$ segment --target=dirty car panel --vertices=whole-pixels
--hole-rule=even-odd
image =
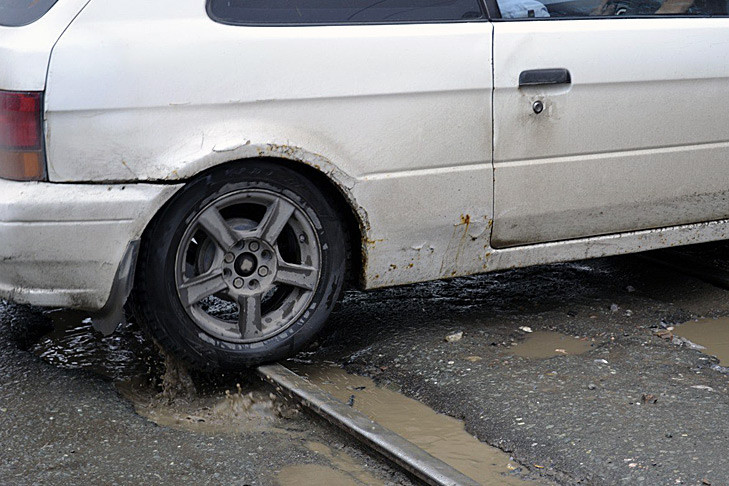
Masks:
[[[729,95],[729,55],[723,45],[729,25],[727,18],[613,18],[564,21],[524,22],[502,22],[494,25],[494,117],[495,216],[492,245],[500,248],[729,218],[726,181],[729,177],[729,115],[720,101]],[[519,74],[531,69],[564,68],[572,77],[567,84],[518,86]],[[536,113],[531,106],[537,101],[544,104],[543,112]]]

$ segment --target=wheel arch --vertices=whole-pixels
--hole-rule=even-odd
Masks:
[[[203,160],[174,171],[167,180],[187,183],[197,178],[232,165],[249,163],[255,161],[263,161],[284,166],[295,171],[313,182],[334,205],[341,217],[348,240],[347,245],[348,262],[347,275],[349,285],[363,287],[364,276],[363,272],[366,267],[366,245],[369,223],[366,211],[357,202],[352,192],[355,183],[354,179],[324,157],[295,147],[270,144],[263,146],[254,146],[247,144],[227,151],[219,152],[215,155],[227,152],[237,156],[240,149],[247,149],[245,155],[225,158],[215,157],[217,163],[210,165],[210,160]],[[143,241],[153,222],[171,200],[168,200],[147,223],[141,235]],[[249,149],[256,149],[252,154]]]

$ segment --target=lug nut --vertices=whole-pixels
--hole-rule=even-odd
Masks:
[[[228,264],[233,262],[235,258],[233,254],[231,253],[226,253],[224,257],[224,259],[225,263],[229,263]]]
[[[269,269],[265,266],[263,266],[259,268],[258,273],[261,277],[266,277],[269,273]]]
[[[233,282],[234,287],[239,288],[241,288],[242,287],[244,283],[242,279],[240,278],[236,278]]]
[[[259,250],[260,246],[258,242],[254,241],[252,241],[249,245],[249,249],[254,252]]]

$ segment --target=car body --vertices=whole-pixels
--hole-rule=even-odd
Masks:
[[[597,257],[728,238],[729,230],[729,114],[723,101],[729,97],[729,18],[698,16],[499,19],[495,2],[473,2],[474,11],[459,19],[306,23],[236,22],[215,17],[214,7],[202,0],[155,1],[60,0],[39,19],[25,26],[0,27],[0,90],[42,93],[43,173],[40,181],[0,180],[0,297],[24,303],[79,308],[95,312],[100,329],[112,331],[132,285],[140,239],[159,211],[194,178],[227,164],[258,160],[295,167],[321,187],[342,212],[356,281],[364,290],[545,263]],[[570,80],[519,83],[521,74],[565,72]]]

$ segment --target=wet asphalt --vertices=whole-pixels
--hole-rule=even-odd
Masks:
[[[522,465],[514,474],[566,484],[729,484],[729,375],[714,357],[655,335],[670,327],[696,318],[729,316],[728,291],[635,256],[629,256],[539,267],[368,292],[348,291],[330,320],[325,336],[295,360],[310,363],[339,363],[349,372],[365,375],[391,386],[441,412],[463,420],[469,433],[507,452]],[[307,463],[331,465],[329,460],[305,445],[312,441],[336,446],[383,483],[408,484],[408,480],[326,425],[303,413],[272,423],[270,427],[231,434],[207,434],[176,428],[160,427],[136,414],[114,385],[127,368],[153,374],[160,364],[133,329],[105,343],[103,352],[89,359],[125,363],[120,367],[86,366],[83,360],[38,359],[38,344],[49,330],[48,314],[9,304],[0,306],[0,484],[110,484],[199,482],[203,484],[275,484],[277,472],[287,466]],[[515,356],[509,350],[530,335],[523,327],[536,331],[549,330],[583,338],[592,345],[586,353],[537,359]],[[690,249],[716,263],[729,246],[716,244]],[[241,377],[210,378],[228,387]],[[148,350],[119,359],[129,346]],[[448,343],[444,336],[463,331],[462,339]],[[102,339],[89,331],[82,340]]]
[[[131,403],[122,397],[109,376],[86,370],[82,360],[78,366],[56,362],[56,366],[44,362],[28,350],[49,330],[48,317],[23,307],[0,302],[0,451],[0,485],[66,485],[195,484],[268,485],[277,484],[277,473],[287,466],[312,464],[331,466],[331,460],[305,445],[312,442],[327,444],[337,454],[345,455],[384,484],[411,484],[406,478],[363,451],[349,439],[328,426],[302,414],[270,423],[265,427],[227,433],[207,434],[168,427],[160,427],[136,414]],[[100,363],[96,370],[123,372],[122,368]],[[110,355],[96,354],[97,359],[114,358],[114,345],[104,347]],[[235,377],[228,383],[232,389],[241,377]],[[215,377],[218,385],[225,384],[226,378]],[[127,364],[134,371],[140,364],[132,362]]]
[[[717,365],[717,359],[654,335],[675,324],[698,318],[724,316],[729,313],[727,291],[631,256],[540,267],[383,291],[363,295],[350,293],[332,325],[332,332],[311,359],[325,358],[343,363],[348,371],[368,375],[382,382],[396,384],[406,394],[441,412],[464,420],[468,430],[478,438],[511,453],[525,468],[564,484],[729,484],[729,403],[727,370]],[[528,337],[522,326],[589,339],[592,348],[584,354],[535,359],[510,355],[510,347]],[[444,336],[463,331],[462,340],[447,343]]]

